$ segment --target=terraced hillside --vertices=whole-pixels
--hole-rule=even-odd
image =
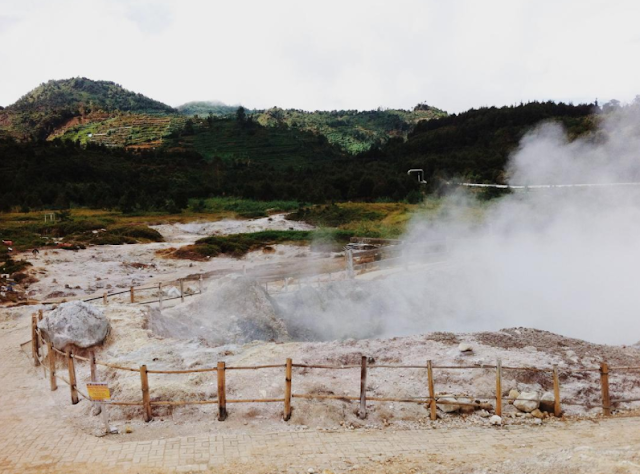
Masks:
[[[83,144],[90,143],[104,145],[110,147],[124,147],[130,149],[157,148],[163,146],[169,137],[180,132],[185,127],[186,118],[175,114],[170,115],[125,113],[114,115],[97,114],[86,120],[73,119],[50,135],[49,139],[60,138],[66,140],[78,141]]]

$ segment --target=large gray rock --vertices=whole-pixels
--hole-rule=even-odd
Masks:
[[[523,391],[514,402],[513,404],[517,409],[526,413],[534,412],[539,406],[539,396],[537,392],[533,391],[529,392]]]
[[[48,314],[38,323],[38,327],[44,334],[46,339],[50,340],[55,348],[62,350],[71,345],[81,348],[88,348],[102,343],[108,334],[110,327],[102,309],[81,301],[74,301],[60,304],[57,308]]]

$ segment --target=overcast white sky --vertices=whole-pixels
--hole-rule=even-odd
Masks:
[[[115,81],[127,88],[175,106],[191,100],[215,100],[259,108],[274,106],[314,109],[397,107],[409,108],[422,101],[454,113],[483,105],[506,105],[530,100],[605,101],[614,98],[627,102],[640,93],[640,0],[585,1],[453,0],[293,0],[222,1],[212,0],[0,0],[0,105],[8,105],[43,81],[79,76]]]

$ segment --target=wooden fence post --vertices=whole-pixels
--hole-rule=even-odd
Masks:
[[[130,303],[135,303],[135,291],[133,286],[131,286],[130,289]]]
[[[495,412],[497,416],[502,416],[502,371],[501,360],[497,358],[496,365],[496,401]]]
[[[31,326],[32,340],[32,354],[34,366],[39,367],[40,363],[38,355],[39,349],[39,340],[37,332],[37,317],[35,313],[32,316]]]
[[[367,367],[367,357],[362,355],[361,364],[361,373],[360,396],[360,407],[358,415],[360,419],[365,419],[367,415],[366,400],[366,389]]]
[[[611,415],[610,397],[609,390],[609,371],[607,362],[602,362],[600,368],[601,381],[602,401],[602,405],[603,413],[606,417]]]
[[[433,373],[432,366],[432,360],[427,361],[428,382],[429,398],[430,416],[431,420],[437,420],[437,410],[435,394]]]
[[[292,358],[286,358],[285,385],[284,408],[283,417],[285,421],[289,421],[291,414],[292,383]]]
[[[182,279],[179,280],[180,294],[181,301],[183,304],[184,300],[184,280]]]
[[[43,310],[41,309],[39,310],[38,311],[38,320],[41,321],[43,320]]]
[[[105,292],[103,294],[103,303],[105,306],[108,305],[108,294],[109,293]]]
[[[223,421],[227,418],[226,401],[225,373],[225,362],[218,362],[217,367],[217,378],[218,400],[218,407],[219,411],[218,418],[219,421]]]
[[[560,388],[558,370],[557,364],[553,366],[553,377],[554,399],[554,415],[558,418],[561,414],[561,409]]]
[[[148,422],[152,420],[152,412],[150,398],[148,378],[147,369],[146,365],[142,365],[140,368],[141,385],[143,398],[143,407],[144,421]]]
[[[52,343],[47,341],[47,356],[49,360],[49,367],[50,387],[51,391],[55,391],[57,389],[56,374],[55,360],[56,356],[55,352],[53,350]]]
[[[97,382],[97,369],[96,364],[95,353],[91,351],[90,362],[90,378],[92,382]]]
[[[76,382],[75,365],[73,356],[71,351],[67,349],[66,353],[67,363],[68,365],[69,381],[71,397],[72,404],[76,405],[79,401]]]

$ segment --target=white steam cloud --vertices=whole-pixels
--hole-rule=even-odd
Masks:
[[[451,330],[490,330],[513,326],[529,326],[596,342],[613,343],[632,343],[640,340],[640,187],[603,187],[599,188],[556,188],[514,193],[491,204],[481,219],[471,223],[458,194],[452,197],[450,205],[457,213],[430,221],[417,220],[408,234],[408,240],[421,241],[444,237],[453,240],[451,257],[457,264],[445,272],[414,275],[415,290],[423,294],[425,306],[430,309],[424,322],[435,321],[436,328]],[[640,181],[640,107],[630,105],[602,119],[596,133],[570,142],[559,124],[544,124],[523,138],[518,151],[512,156],[508,169],[511,184],[572,184]]]
[[[556,188],[516,192],[479,208],[472,196],[459,189],[447,199],[437,216],[415,218],[405,238],[409,242],[424,243],[447,238],[450,248],[445,263],[430,267],[418,264],[425,259],[416,252],[406,252],[409,269],[386,279],[373,282],[341,283],[312,295],[281,299],[287,321],[311,333],[308,338],[319,339],[404,335],[437,331],[468,332],[518,326],[532,327],[599,343],[630,344],[640,341],[640,187],[590,187],[586,188]],[[597,132],[571,142],[560,125],[547,123],[540,126],[525,137],[511,159],[508,169],[511,184],[572,184],[640,181],[640,106],[629,106],[600,119]]]

